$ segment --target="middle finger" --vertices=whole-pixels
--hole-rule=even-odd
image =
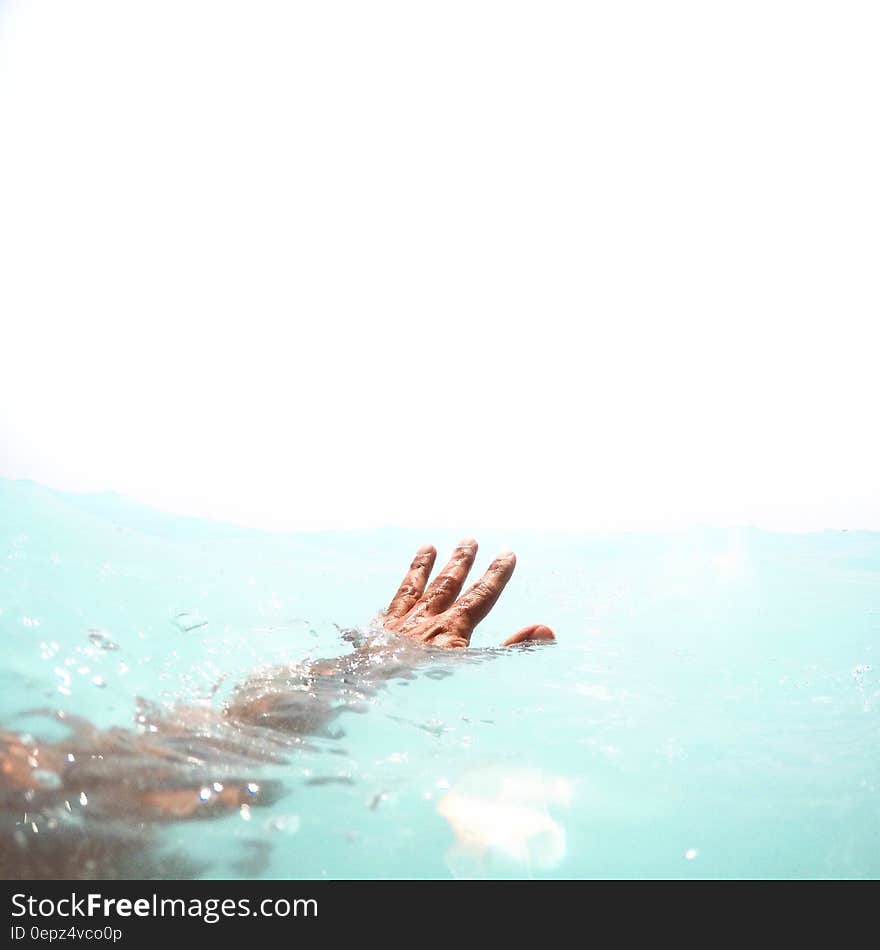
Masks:
[[[477,542],[472,538],[466,538],[459,542],[447,564],[428,586],[407,620],[417,620],[423,617],[437,615],[453,604],[461,589],[475,560],[478,548]]]

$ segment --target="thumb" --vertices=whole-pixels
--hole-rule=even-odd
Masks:
[[[531,641],[543,641],[548,642],[555,641],[555,635],[549,627],[539,624],[535,624],[523,628],[516,633],[506,639],[501,645],[505,647]]]

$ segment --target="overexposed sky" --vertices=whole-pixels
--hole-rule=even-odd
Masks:
[[[0,477],[26,477],[73,491],[112,489],[159,507],[274,528],[423,524],[598,529],[749,523],[778,528],[880,527],[878,324],[880,317],[880,11],[875,3],[757,2],[293,2],[193,0],[0,0]]]

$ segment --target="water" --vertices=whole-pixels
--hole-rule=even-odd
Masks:
[[[474,574],[483,570],[494,552],[512,546],[520,559],[514,578],[466,653],[422,654],[411,678],[392,678],[313,735],[279,744],[248,736],[252,753],[275,752],[275,763],[231,756],[228,744],[206,756],[195,788],[181,787],[193,814],[216,798],[213,781],[239,783],[242,801],[207,818],[146,823],[147,845],[135,836],[128,848],[168,856],[159,873],[217,877],[391,878],[478,877],[877,877],[880,873],[880,757],[876,753],[880,719],[880,534],[861,531],[782,536],[749,529],[703,530],[665,535],[571,536],[485,533]],[[4,643],[0,728],[63,748],[75,715],[124,737],[142,734],[183,707],[200,709],[208,724],[250,672],[352,653],[349,628],[364,629],[392,595],[416,547],[435,542],[441,560],[468,525],[456,530],[344,532],[275,535],[155,513],[113,496],[66,496],[29,483],[2,481],[0,485],[0,632]],[[88,821],[102,803],[97,784],[62,808],[25,815],[16,796],[6,797],[3,831],[9,847],[30,848],[36,838],[63,846],[64,821],[91,836],[112,825],[119,835],[136,832],[125,815]],[[507,635],[530,622],[547,623],[558,633],[558,644],[506,651],[492,649]]]

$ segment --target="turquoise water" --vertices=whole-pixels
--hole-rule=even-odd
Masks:
[[[152,850],[185,857],[201,876],[342,878],[497,877],[876,877],[880,872],[880,681],[876,643],[880,637],[880,534],[854,531],[785,536],[748,529],[702,530],[664,535],[570,536],[511,533],[484,534],[474,575],[483,570],[494,552],[512,546],[519,556],[517,572],[492,614],[478,629],[469,653],[424,654],[408,679],[392,678],[352,711],[341,712],[323,733],[283,745],[275,763],[236,762],[236,775],[274,792],[268,799],[203,820],[179,820],[146,827]],[[165,709],[193,706],[219,711],[236,684],[257,669],[350,653],[351,627],[364,629],[393,593],[416,547],[430,540],[442,558],[469,528],[275,535],[160,514],[115,497],[63,495],[29,483],[0,481],[0,632],[4,641],[0,728],[63,746],[68,728],[44,711],[84,717],[101,729],[145,730],[134,714],[140,696]],[[558,644],[506,651],[492,649],[508,634],[529,622],[545,622],[557,632]],[[49,811],[37,817],[6,815],[5,833],[27,848],[28,836],[61,834]],[[220,756],[207,764],[221,779],[230,769]],[[67,820],[88,821],[85,806]],[[172,858],[164,873],[184,873]]]

